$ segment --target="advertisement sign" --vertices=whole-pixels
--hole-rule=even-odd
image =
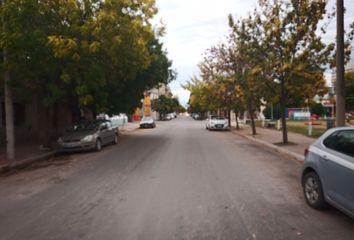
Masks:
[[[143,103],[144,111],[144,113],[143,111],[145,117],[151,116],[151,101],[150,96],[149,94],[145,94]]]

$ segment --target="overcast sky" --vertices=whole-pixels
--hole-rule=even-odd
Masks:
[[[198,70],[197,65],[202,59],[202,55],[206,50],[224,39],[228,32],[228,26],[227,17],[230,13],[238,17],[246,16],[256,4],[258,0],[163,0],[156,0],[159,9],[159,13],[155,20],[157,21],[161,19],[165,24],[167,28],[166,36],[163,39],[164,45],[168,52],[168,56],[173,62],[173,67],[178,71],[178,78],[170,84],[173,94],[178,96],[183,105],[187,104],[189,97],[189,92],[182,89],[180,85],[186,82],[194,75],[198,75]],[[354,0],[344,0],[347,10],[345,20],[347,25],[354,20]],[[334,20],[325,39],[334,41],[335,37],[335,22]],[[330,0],[329,6],[334,7],[335,0]]]

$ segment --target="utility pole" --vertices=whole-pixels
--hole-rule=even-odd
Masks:
[[[345,86],[344,71],[345,73],[344,66],[344,7],[343,0],[337,0],[337,36],[336,59],[336,127],[345,126]]]
[[[15,144],[14,130],[13,107],[12,89],[11,88],[8,84],[10,81],[10,75],[8,67],[8,52],[6,44],[5,44],[3,48],[3,54],[4,76],[4,85],[5,105],[6,127],[6,155],[8,160],[14,160],[15,156],[15,149],[14,142]],[[6,24],[6,20],[4,16],[4,14],[2,14],[2,18],[3,32],[6,33],[7,28]],[[5,0],[2,0],[2,6],[4,10],[5,4]]]

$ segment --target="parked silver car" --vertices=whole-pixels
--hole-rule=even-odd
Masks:
[[[118,128],[112,126],[111,122],[107,120],[100,120],[102,121],[82,122],[74,126],[72,130],[68,131],[68,133],[58,139],[59,151],[66,152],[95,149],[96,151],[100,151],[102,148],[102,146],[112,143],[117,144],[118,142]]]
[[[354,127],[332,128],[326,132],[307,149],[305,151],[305,161],[302,176],[302,183],[304,195],[307,203],[312,207],[318,209],[324,209],[328,203],[339,209],[354,218],[354,132]]]

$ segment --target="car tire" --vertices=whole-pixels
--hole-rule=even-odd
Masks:
[[[323,190],[322,185],[320,179],[316,173],[314,172],[309,172],[304,175],[303,180],[303,191],[306,202],[309,206],[315,209],[322,210],[326,208],[328,206],[324,198]]]
[[[98,152],[101,151],[102,147],[102,143],[100,139],[97,139],[96,142],[95,146],[95,150]]]
[[[114,145],[118,144],[118,134],[115,134],[113,144],[116,144]]]

